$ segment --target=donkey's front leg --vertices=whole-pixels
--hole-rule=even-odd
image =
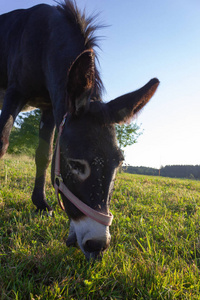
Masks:
[[[12,127],[16,118],[16,117],[21,110],[25,104],[25,100],[21,94],[13,87],[9,87],[6,92],[6,94],[4,100],[1,114],[0,119],[0,158],[6,153],[9,143],[9,138]]]
[[[46,201],[45,190],[45,185],[46,171],[52,157],[52,154],[55,124],[52,109],[42,110],[42,115],[40,123],[39,136],[39,145],[36,151],[36,172],[35,185],[32,196],[32,200],[34,204],[37,208],[37,211],[48,210],[49,212],[53,210]]]

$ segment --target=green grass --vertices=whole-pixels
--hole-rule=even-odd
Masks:
[[[35,168],[33,159],[8,156],[0,162],[0,262],[0,299],[89,299],[200,299],[200,234],[200,182],[196,181],[123,174],[118,174],[111,206],[114,218],[111,228],[112,239],[110,248],[104,255],[102,262],[96,262],[92,265],[87,263],[81,251],[75,248],[67,248],[65,244],[69,227],[67,216],[60,209],[55,198],[49,175],[47,181],[47,197],[55,212],[55,216],[51,218],[35,214],[35,209],[31,201],[31,193],[33,188]]]

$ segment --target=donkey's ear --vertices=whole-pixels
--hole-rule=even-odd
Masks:
[[[76,60],[73,63],[69,71],[68,78],[67,86],[68,100],[67,98],[68,104],[68,110],[73,114],[79,115],[81,113],[86,111],[89,107],[90,97],[94,86],[95,78],[95,56],[93,50],[86,50],[78,56]]]
[[[143,108],[154,94],[159,84],[159,80],[155,78],[150,80],[147,84],[140,89],[136,91],[119,97],[113,100],[108,103],[107,104],[108,109],[110,118],[112,123],[123,123],[128,121]]]

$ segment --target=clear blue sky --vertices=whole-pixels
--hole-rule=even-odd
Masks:
[[[141,165],[155,167],[168,164],[200,164],[200,16],[200,0],[153,0],[149,1],[143,0],[126,0],[122,1],[116,0],[77,0],[78,7],[85,8],[89,13],[101,11],[100,21],[111,26],[98,33],[106,37],[99,43],[103,51],[99,51],[100,69],[103,81],[107,92],[104,97],[105,102],[120,95],[134,90],[140,87],[153,77],[157,77],[161,82],[158,91],[135,121],[145,130],[136,144],[125,149],[126,163],[137,166]],[[39,3],[56,4],[51,0],[42,1],[34,0],[1,0],[0,14],[18,8],[26,8]]]

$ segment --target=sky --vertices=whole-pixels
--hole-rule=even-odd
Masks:
[[[187,164],[200,165],[200,32],[200,0],[194,0],[126,0],[122,1],[116,0],[77,0],[78,7],[85,9],[89,14],[100,12],[99,23],[110,25],[97,33],[101,38],[99,44],[101,48],[98,52],[100,64],[100,73],[106,89],[104,100],[109,101],[119,96],[140,88],[152,78],[156,77],[161,81],[156,93],[134,121],[139,125],[143,133],[136,144],[125,148],[126,163],[133,166],[145,166],[158,168],[167,165]],[[54,0],[1,0],[0,14],[19,8],[27,8],[40,3],[55,5]]]

